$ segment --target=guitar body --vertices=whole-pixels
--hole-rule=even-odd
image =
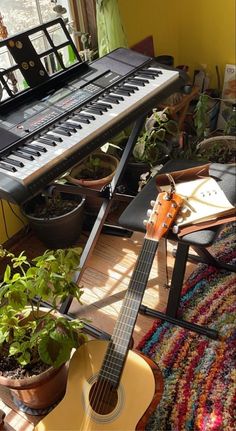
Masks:
[[[159,369],[155,363],[142,355],[129,350],[119,386],[116,392],[117,399],[113,409],[109,413],[99,414],[92,408],[90,403],[91,389],[95,383],[109,342],[98,340],[92,340],[82,345],[74,354],[70,362],[67,387],[66,393],[62,401],[35,427],[35,431],[58,431],[62,430],[67,431],[123,431],[144,430],[145,425],[148,418],[160,400],[163,390],[163,381],[161,373]]]

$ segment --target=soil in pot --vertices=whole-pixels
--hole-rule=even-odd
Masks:
[[[67,378],[67,367],[65,364],[56,369],[39,362],[33,366],[22,367],[12,358],[8,357],[0,357],[0,367],[1,371],[0,376],[0,384],[9,388],[13,401],[20,410],[32,415],[40,415],[48,413],[62,398],[65,394]]]
[[[49,202],[44,196],[39,195],[24,204],[21,208],[23,213],[27,219],[31,228],[42,242],[49,248],[61,248],[68,247],[76,243],[80,236],[83,224],[84,214],[84,204],[85,200],[82,196],[63,193],[61,193],[60,198],[52,202],[51,198]]]

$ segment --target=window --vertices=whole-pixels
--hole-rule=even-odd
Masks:
[[[1,0],[0,9],[0,19],[2,16],[4,26],[1,33],[1,18],[0,21],[0,40],[28,29],[61,16],[68,24],[68,28],[78,50],[80,49],[80,31],[90,34],[91,48],[95,48],[94,52],[96,53],[97,40],[96,21],[95,0],[5,0]],[[28,86],[19,70],[10,75],[10,80],[11,90],[15,93],[20,91]],[[4,45],[0,50],[0,70],[4,70],[10,67],[14,66],[14,61]],[[38,53],[48,48],[47,39],[39,32],[33,35],[31,41]],[[67,68],[76,58],[74,54],[67,48],[62,49],[63,61]],[[51,74],[57,71],[56,67],[58,63],[51,54],[50,58],[45,58],[46,68],[49,74]],[[53,42],[57,41],[58,44],[63,43],[60,33],[56,27],[50,30],[53,34]],[[0,100],[8,97],[7,92],[4,90],[0,92]],[[71,31],[72,29],[77,31]],[[81,53],[83,59],[83,53]]]
[[[60,5],[57,4],[57,0],[52,1],[48,0],[25,0],[23,3],[22,0],[1,0],[1,8],[0,12],[3,20],[1,38],[5,38],[44,23],[61,16],[69,22],[71,22],[69,4],[67,0],[60,0]],[[13,93],[17,93],[28,86],[22,75],[18,68],[14,73],[12,72],[6,75],[7,79],[7,84]],[[50,47],[46,38],[40,31],[30,36],[31,41],[38,55]],[[5,44],[0,49],[0,66],[1,72],[15,65],[14,61]],[[55,46],[59,45],[66,42],[64,32],[60,31],[60,26],[50,26],[48,30]],[[41,60],[50,75],[60,69],[60,65],[54,55],[51,54]],[[67,68],[76,58],[68,46],[60,50],[60,55],[64,64]],[[9,97],[4,85],[4,89],[1,92],[1,99],[3,100]]]
[[[53,10],[57,3],[57,1],[45,0],[1,0],[0,8],[0,12],[4,20],[4,24],[7,28],[8,34],[10,36],[36,26],[43,23],[56,18],[57,14]],[[66,9],[67,13],[63,14],[63,18],[68,17],[71,21],[69,2],[66,0],[60,0],[60,5]]]

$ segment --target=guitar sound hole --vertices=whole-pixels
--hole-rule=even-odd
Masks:
[[[104,380],[99,380],[90,388],[89,399],[90,405],[95,412],[99,414],[104,415],[111,413],[115,408],[117,404],[118,400],[118,394],[116,389],[112,385],[112,384]]]

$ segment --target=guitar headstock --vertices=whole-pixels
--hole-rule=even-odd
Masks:
[[[181,207],[183,202],[183,198],[174,192],[172,193],[162,192],[158,194],[156,201],[152,201],[151,204],[153,208],[148,211],[148,215],[150,214],[149,220],[145,223],[146,225],[146,233],[145,238],[154,240],[159,241],[161,237],[165,235],[171,227]]]

